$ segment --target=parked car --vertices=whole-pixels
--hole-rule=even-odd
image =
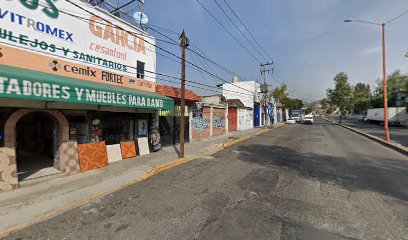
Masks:
[[[288,118],[286,121],[286,124],[296,124],[296,119],[292,118]]]
[[[306,115],[303,119],[303,123],[306,124],[313,124],[314,122],[313,116],[311,115]]]
[[[359,122],[367,122],[367,117],[366,116],[362,116],[359,120]]]

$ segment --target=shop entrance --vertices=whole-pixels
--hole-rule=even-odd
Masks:
[[[59,126],[57,120],[50,114],[46,112],[31,112],[20,119],[16,125],[16,149],[17,171],[19,180],[29,179],[57,173],[59,172],[55,167],[56,163],[55,158],[58,148],[58,132],[57,130]]]

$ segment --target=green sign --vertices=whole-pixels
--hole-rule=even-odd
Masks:
[[[0,65],[0,97],[49,101],[74,103],[93,104],[109,106],[116,106],[162,110],[174,110],[174,105],[173,100],[155,93],[144,91],[96,83],[44,73],[23,69],[8,66]]]
[[[42,9],[41,11],[47,15],[49,17],[54,19],[58,18],[59,14],[59,10],[58,9],[52,0],[45,0],[47,6],[41,5]],[[19,0],[20,3],[25,7],[31,10],[36,10],[40,5],[39,0]]]

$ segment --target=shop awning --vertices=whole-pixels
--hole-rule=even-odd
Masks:
[[[2,65],[0,65],[0,97],[35,100],[40,100],[52,102],[61,102],[74,103],[91,104],[109,106],[118,106],[134,108],[139,108],[161,110],[174,110],[174,103],[172,99],[152,92],[139,90],[82,80],[29,70]]]

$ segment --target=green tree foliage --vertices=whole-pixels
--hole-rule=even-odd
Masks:
[[[288,97],[287,89],[287,85],[286,84],[282,84],[281,86],[274,89],[273,88],[272,95],[276,101],[277,100],[280,103],[284,105],[285,105],[286,101]]]
[[[351,86],[348,81],[348,77],[346,73],[343,72],[338,74],[334,77],[335,87],[334,89],[327,89],[327,97],[331,105],[334,106],[338,107],[340,112],[340,123],[341,121],[341,115],[345,114],[347,110],[351,110],[351,109],[353,102],[353,90]]]
[[[357,83],[353,90],[353,109],[355,114],[365,114],[370,105],[370,88],[369,84],[359,83]]]
[[[286,107],[290,110],[298,110],[302,108],[303,106],[304,105],[302,100],[301,99],[287,98],[285,104],[284,102],[285,107]]]
[[[325,110],[328,109],[329,105],[328,100],[325,98],[320,101],[321,107],[321,108]]]
[[[398,69],[391,74],[387,76],[387,86],[388,106],[391,107],[396,107],[397,99],[398,92],[405,92],[405,94],[408,90],[408,75],[401,74],[401,73]],[[375,93],[372,100],[372,107],[377,108],[382,108],[383,106],[383,83],[380,79],[376,81],[377,85],[375,91]]]

